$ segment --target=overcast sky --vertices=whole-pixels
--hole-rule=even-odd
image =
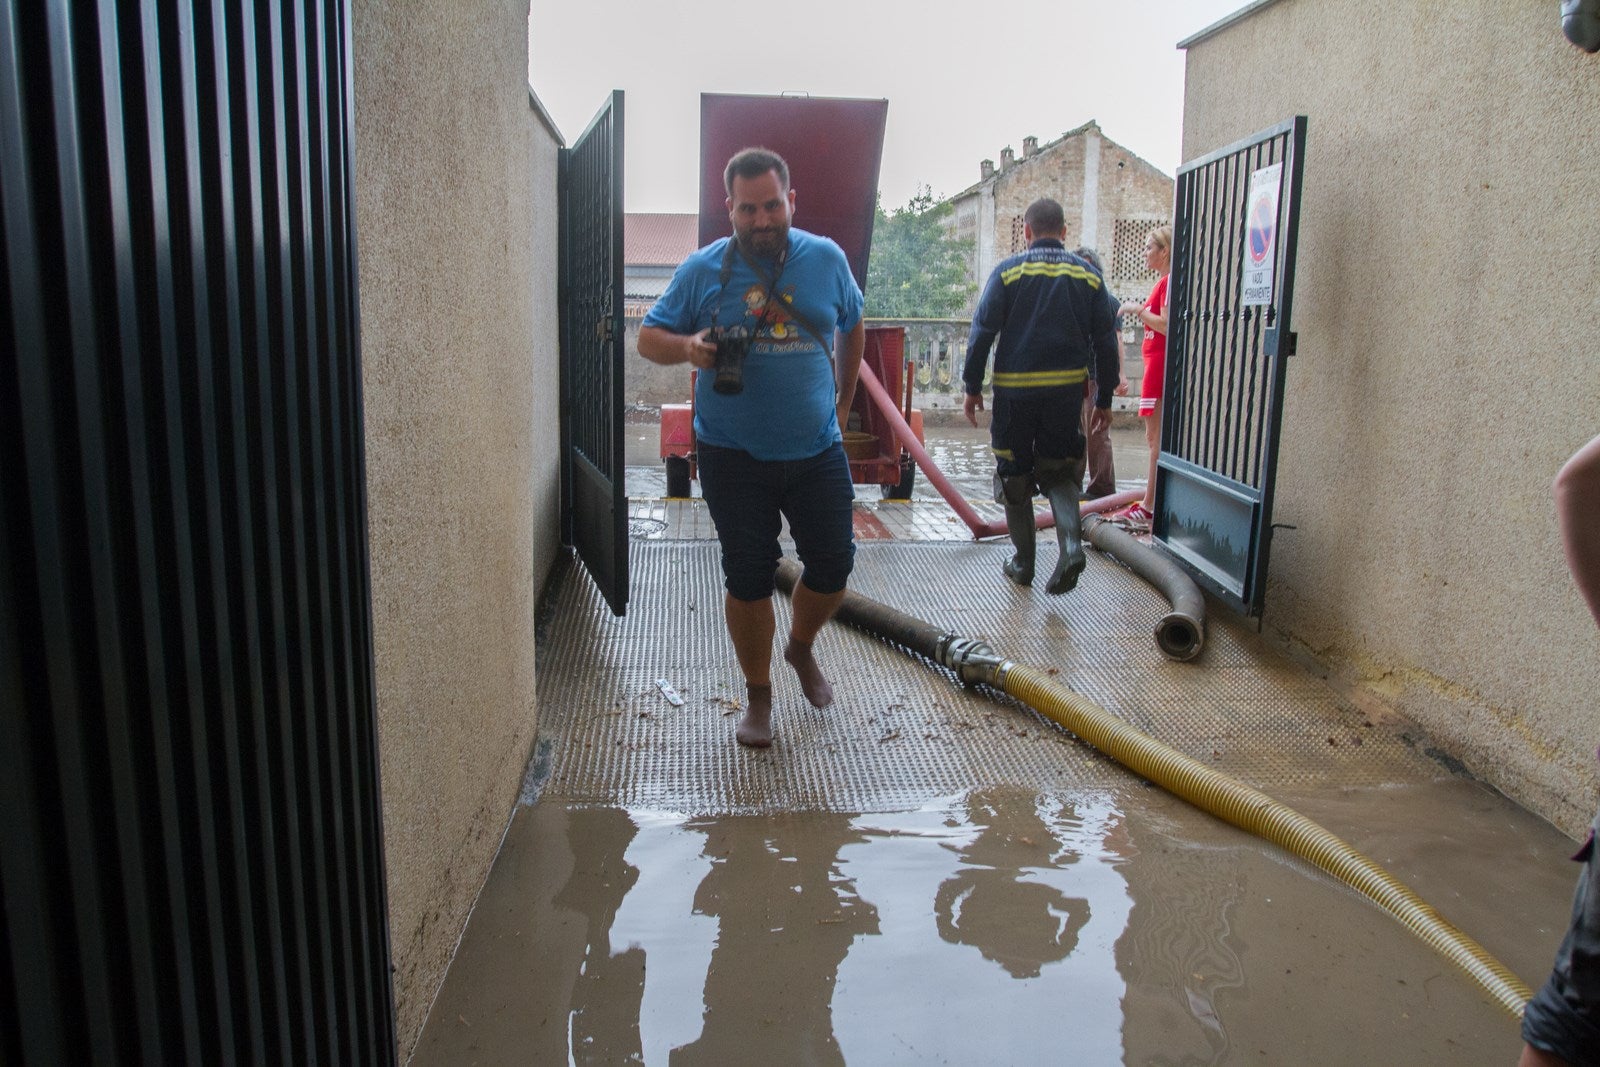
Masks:
[[[889,102],[879,189],[886,209],[903,205],[921,184],[946,197],[979,180],[979,162],[1035,134],[1042,144],[1094,118],[1107,135],[1170,174],[1179,166],[1184,58],[1175,43],[1246,5],[1247,0],[970,0],[803,0],[793,4],[675,0],[532,0],[530,18],[530,83],[570,145],[614,88],[625,90],[625,206],[628,211],[696,211],[699,95],[703,92],[767,94],[801,90],[816,96],[886,98]]]

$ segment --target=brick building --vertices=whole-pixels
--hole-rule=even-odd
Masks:
[[[1020,157],[1008,146],[1001,151],[998,169],[990,159],[981,162],[981,178],[976,184],[950,198],[954,209],[947,223],[956,236],[971,239],[974,246],[968,269],[980,288],[998,261],[1024,248],[1023,215],[1029,203],[1044,195],[1058,200],[1065,210],[1068,246],[1087,245],[1101,253],[1113,291],[1126,298],[1146,295],[1156,276],[1144,268],[1143,245],[1149,229],[1171,221],[1175,180],[1105,135],[1093,119],[1041,146],[1035,136],[1024,137]]]

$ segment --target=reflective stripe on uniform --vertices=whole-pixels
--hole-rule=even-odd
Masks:
[[[1087,267],[1080,264],[1065,262],[1057,263],[1031,261],[1018,264],[1001,272],[1001,280],[1004,285],[1011,285],[1023,276],[1069,277],[1085,281],[1094,289],[1099,289],[1101,284],[1100,276]]]
[[[1082,383],[1088,379],[1088,368],[1080,368],[1018,372],[995,372],[992,376],[992,385],[996,387],[1015,389],[1022,388],[1050,388]]]

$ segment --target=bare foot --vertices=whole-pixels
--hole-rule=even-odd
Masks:
[[[784,658],[795,670],[807,699],[814,707],[821,708],[829,706],[833,700],[833,691],[831,685],[821,671],[813,655],[811,644],[802,643],[791,637],[784,651]]]
[[[772,690],[770,684],[763,686],[747,685],[747,709],[736,730],[737,741],[743,745],[755,748],[768,748],[772,743],[773,734],[771,724],[771,698]]]

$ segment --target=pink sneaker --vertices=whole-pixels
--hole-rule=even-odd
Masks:
[[[1153,519],[1153,514],[1143,506],[1142,502],[1136,502],[1114,512],[1110,516],[1110,520],[1131,530],[1150,530]]]

